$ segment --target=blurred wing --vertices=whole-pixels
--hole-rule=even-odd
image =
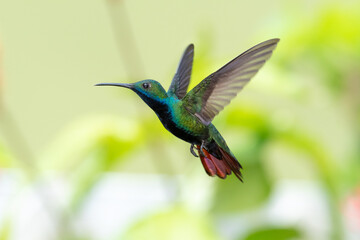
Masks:
[[[176,95],[177,99],[182,99],[186,94],[189,83],[192,70],[194,51],[194,45],[190,44],[186,49],[183,54],[179,64],[175,75],[169,88],[168,93],[171,96]]]
[[[213,119],[237,94],[250,80],[258,71],[270,57],[277,44],[280,39],[272,39],[261,43],[251,48],[240,55],[215,72],[210,75],[202,81],[195,87],[184,97],[183,101],[187,110],[199,118],[204,124],[208,125]]]

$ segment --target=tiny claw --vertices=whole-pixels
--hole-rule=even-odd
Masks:
[[[206,156],[205,151],[204,153],[204,149],[206,152],[204,145],[205,145],[203,140],[199,149],[199,154],[202,156]]]
[[[191,144],[190,148],[190,152],[194,155],[193,156],[197,157],[199,156],[195,153],[194,148],[194,144]]]

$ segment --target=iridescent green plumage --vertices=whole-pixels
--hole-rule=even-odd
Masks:
[[[257,45],[243,53],[215,72],[211,74],[190,91],[186,94],[190,79],[192,68],[194,49],[192,44],[187,47],[182,57],[168,92],[155,80],[146,80],[131,84],[125,84],[103,83],[97,85],[105,85],[125,87],[130,89],[137,93],[155,112],[166,129],[179,138],[191,144],[191,152],[196,156],[193,148],[195,144],[202,162],[207,173],[211,176],[215,175],[224,178],[232,172],[242,181],[242,177],[240,172],[241,166],[229,149],[225,141],[215,127],[211,122],[216,115],[224,108],[251,79],[270,57],[277,44],[280,39],[272,39]]]

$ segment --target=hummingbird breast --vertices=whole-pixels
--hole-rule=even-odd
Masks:
[[[165,128],[177,137],[183,140],[192,144],[196,144],[200,145],[202,140],[209,138],[209,131],[208,127],[201,123],[196,117],[189,113],[186,109],[182,107],[181,101],[170,101],[162,106],[162,107],[154,110]]]

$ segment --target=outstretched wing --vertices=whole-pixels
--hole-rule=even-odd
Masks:
[[[213,119],[237,94],[250,80],[258,71],[270,57],[280,39],[272,39],[261,43],[251,48],[240,55],[215,72],[208,76],[195,87],[183,98],[184,106],[188,111],[198,117],[206,125],[210,124]]]
[[[189,83],[192,70],[194,51],[194,45],[190,44],[186,49],[183,54],[179,64],[175,75],[168,91],[168,95],[170,96],[174,96],[175,95],[178,99],[182,99],[186,94]]]

